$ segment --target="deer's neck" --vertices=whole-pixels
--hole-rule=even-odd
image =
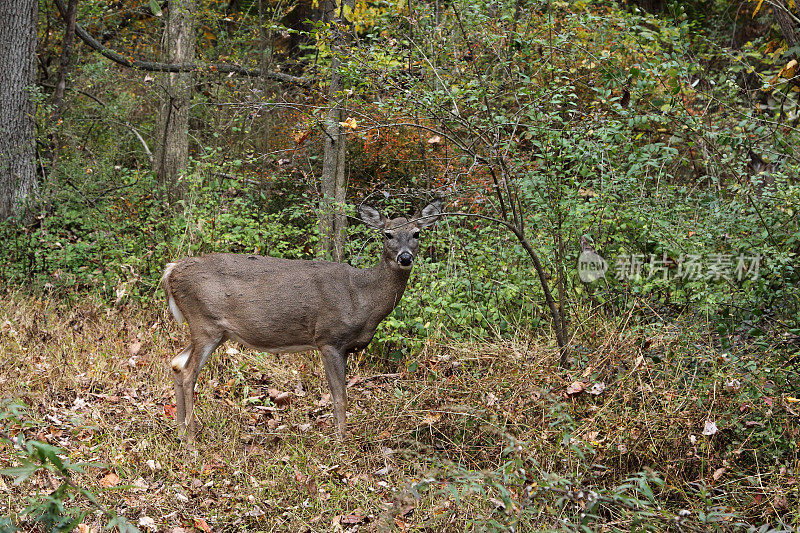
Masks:
[[[406,288],[410,273],[410,270],[402,270],[391,267],[386,259],[382,258],[378,264],[366,271],[368,283],[371,287],[371,293],[375,299],[379,304],[377,305],[385,318],[397,305],[400,301]]]

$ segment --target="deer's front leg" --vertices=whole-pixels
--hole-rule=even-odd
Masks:
[[[330,346],[324,346],[321,350],[324,367],[332,398],[339,437],[343,439],[346,431],[346,365],[347,355],[336,349]]]

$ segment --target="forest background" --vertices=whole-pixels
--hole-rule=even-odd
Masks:
[[[20,0],[0,6],[0,127],[0,459],[0,530],[93,531],[109,525],[122,531],[351,530],[787,531],[798,528],[800,295],[798,206],[800,154],[800,11],[794,0],[689,1],[391,0]],[[185,333],[168,315],[159,283],[165,264],[180,257],[218,251],[339,260],[364,268],[376,260],[382,237],[357,222],[354,207],[365,201],[390,215],[409,214],[433,198],[444,198],[448,216],[423,236],[423,252],[402,302],[382,324],[370,348],[350,361],[351,438],[335,441],[321,366],[314,353],[279,358],[226,345],[201,375],[198,449],[187,451],[174,437],[174,405],[166,362],[184,345]]]

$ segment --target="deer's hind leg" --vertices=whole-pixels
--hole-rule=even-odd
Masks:
[[[223,335],[214,337],[203,335],[192,338],[191,351],[179,372],[180,376],[175,379],[180,379],[183,399],[186,435],[189,442],[194,442],[196,435],[196,427],[194,413],[194,390],[200,371],[210,356],[223,340]]]
[[[182,370],[187,363],[192,351],[193,345],[191,344],[180,352],[177,356],[172,359],[171,363],[175,397],[176,411],[176,423],[179,438],[183,438],[186,431],[186,421],[185,396],[183,384]]]

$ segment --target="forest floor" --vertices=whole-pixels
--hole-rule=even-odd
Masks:
[[[791,519],[798,504],[798,406],[777,380],[758,372],[770,363],[764,355],[744,349],[725,352],[680,327],[660,326],[652,331],[614,326],[598,329],[593,343],[568,371],[556,367],[557,351],[542,337],[490,343],[429,342],[414,361],[395,364],[366,355],[352,356],[348,374],[348,438],[337,441],[321,363],[315,352],[283,356],[253,353],[228,343],[222,346],[201,374],[197,392],[199,441],[194,451],[182,446],[175,436],[173,395],[168,362],[185,344],[186,334],[164,311],[112,309],[86,302],[71,306],[28,297],[0,295],[0,398],[19,400],[28,406],[26,426],[5,423],[4,432],[60,446],[72,460],[102,463],[73,478],[143,531],[464,531],[483,525],[531,530],[555,529],[591,503],[578,489],[609,490],[608,494],[630,494],[632,483],[643,502],[651,489],[662,513],[688,511],[684,530],[735,530],[737,519],[759,524]],[[58,485],[52,475],[40,472],[18,486],[0,475],[0,514],[18,520],[29,499],[49,493]],[[628,529],[636,518],[636,500],[609,500],[593,510],[592,530]],[[107,520],[97,510],[83,518],[81,531],[100,531]],[[641,489],[644,471],[665,481]],[[0,463],[7,463],[11,449],[0,441]],[[544,486],[555,475],[572,482]],[[88,508],[88,502],[75,501],[69,505]]]

